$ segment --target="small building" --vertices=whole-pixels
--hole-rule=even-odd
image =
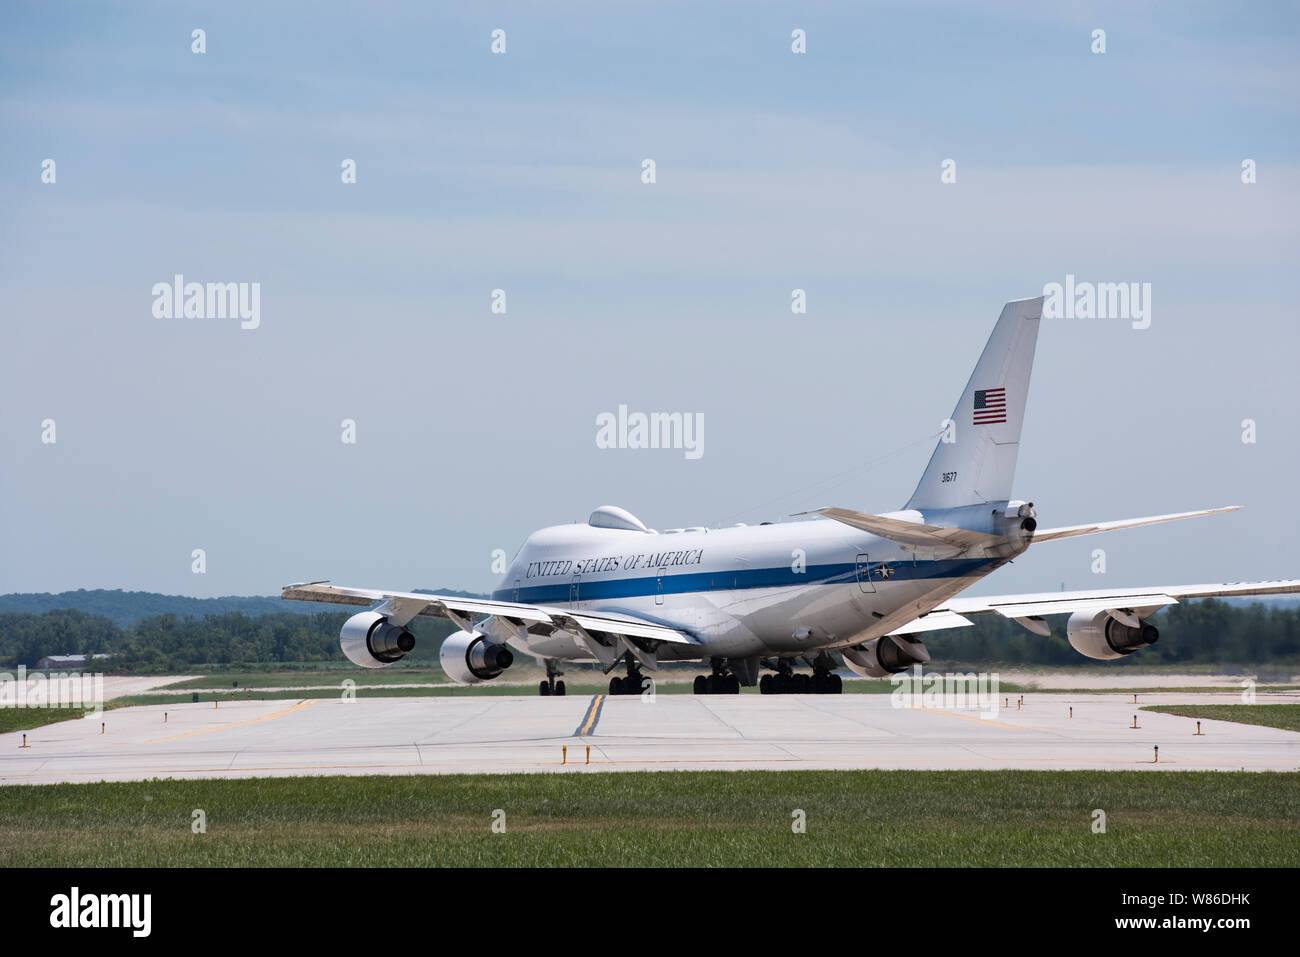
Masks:
[[[36,662],[36,670],[75,670],[85,668],[89,661],[97,661],[110,658],[110,655],[100,653],[88,656],[84,654],[52,655],[43,657]]]

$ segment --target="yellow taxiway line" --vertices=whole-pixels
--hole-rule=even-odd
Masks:
[[[293,706],[258,718],[208,728],[200,729],[172,736],[150,740],[144,743],[163,743],[230,729],[272,720],[304,709],[316,703],[318,699],[306,699]]]

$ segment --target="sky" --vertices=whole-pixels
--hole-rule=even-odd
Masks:
[[[1241,513],[1042,545],[980,584],[979,593],[1300,577],[1298,323],[1300,14],[1294,4],[920,3],[397,4],[5,3],[0,15],[0,592],[119,588],[192,595],[273,594],[287,582],[323,579],[360,587],[491,589],[495,550],[511,555],[530,531],[620,504],[655,528],[777,520],[824,505],[888,512],[909,497],[1004,303],[1076,281],[1151,283],[1150,327],[1121,318],[1043,320],[1014,493],[1036,503],[1041,528],[1238,503]],[[619,409],[703,416],[703,450],[599,448],[596,418]],[[185,281],[260,284],[259,321],[156,316],[155,284]],[[805,290],[807,312],[791,312],[793,289]]]

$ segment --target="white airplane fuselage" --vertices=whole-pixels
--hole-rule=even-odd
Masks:
[[[657,654],[660,660],[786,656],[855,644],[884,635],[918,618],[1020,554],[1029,543],[1013,531],[1016,503],[999,503],[968,509],[892,512],[888,517],[931,524],[952,524],[1011,536],[1003,549],[914,549],[833,521],[820,520],[659,533],[582,524],[546,527],[530,535],[515,557],[492,599],[585,611],[623,613],[676,628],[699,641],[694,645],[663,645]],[[544,659],[593,660],[585,645],[565,631],[550,635],[500,636],[519,650]]]

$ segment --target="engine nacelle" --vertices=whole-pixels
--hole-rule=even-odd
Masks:
[[[439,653],[440,664],[445,673],[455,681],[467,684],[478,683],[496,678],[513,663],[513,655],[506,645],[496,642],[480,632],[459,631],[444,640]]]
[[[369,668],[383,667],[399,660],[414,648],[414,637],[405,627],[391,624],[387,618],[375,612],[367,611],[353,616],[344,623],[340,633],[340,642],[344,655],[358,666]]]
[[[855,673],[863,677],[881,678],[904,671],[916,664],[921,664],[930,661],[930,655],[921,642],[905,636],[884,636],[856,646],[841,649],[846,666]]]
[[[1157,641],[1159,632],[1155,626],[1139,621],[1135,627],[1117,620],[1105,611],[1094,613],[1080,611],[1072,614],[1067,623],[1067,633],[1069,642],[1074,649],[1086,657],[1097,660],[1114,660],[1128,655]]]

